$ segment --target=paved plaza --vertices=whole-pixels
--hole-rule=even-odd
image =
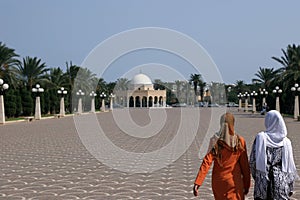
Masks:
[[[75,119],[71,116],[60,118],[51,118],[28,122],[11,122],[0,126],[0,199],[100,199],[140,199],[144,200],[151,199],[206,199],[213,199],[211,184],[211,171],[207,176],[203,185],[199,190],[200,196],[196,198],[192,194],[193,183],[201,163],[199,151],[202,145],[207,145],[207,141],[203,142],[211,120],[212,110],[217,108],[170,108],[163,110],[165,118],[159,131],[154,135],[143,138],[130,136],[122,131],[121,125],[115,122],[114,112],[109,112],[93,114],[83,114]],[[110,141],[125,152],[133,152],[140,155],[144,153],[153,152],[172,143],[178,129],[189,132],[189,127],[180,127],[181,117],[187,118],[187,122],[197,124],[197,135],[193,139],[187,150],[174,161],[159,169],[136,173],[132,170],[120,168],[123,164],[113,163],[116,167],[108,166],[109,158],[114,159],[117,153],[106,149],[103,162],[93,155],[84,144],[82,135],[78,134],[81,129],[76,126],[76,120],[83,121],[91,116],[96,119]],[[236,118],[236,131],[246,139],[249,155],[251,146],[256,133],[264,129],[264,120],[263,115],[232,111]],[[290,118],[285,118],[289,133],[288,137],[292,140],[296,167],[300,170],[300,123]],[[149,114],[149,109],[130,109],[129,113],[133,121],[141,127],[146,127],[153,120],[160,122],[161,110],[152,109],[153,118]],[[181,110],[191,112],[198,112],[201,119],[196,122]],[[300,199],[300,181],[297,181],[295,189],[295,194],[291,199]],[[173,151],[179,151],[182,144],[187,144],[191,138],[186,138],[177,143],[178,148]],[[155,167],[157,160],[153,159],[144,164]],[[253,183],[247,198],[253,200]],[[121,115],[126,109],[115,112]],[[96,131],[87,125],[91,132]],[[124,161],[132,162],[125,157]],[[132,167],[129,162],[127,166]],[[91,134],[86,130],[87,135]]]

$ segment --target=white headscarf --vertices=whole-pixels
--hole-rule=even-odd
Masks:
[[[256,137],[256,169],[260,171],[265,173],[266,171],[267,158],[266,155],[266,147],[276,148],[283,147],[282,158],[282,169],[284,172],[291,173],[297,175],[297,173],[293,157],[292,147],[291,142],[287,137],[287,129],[284,121],[280,113],[276,109],[268,112],[265,118],[265,123],[266,131],[258,133]]]

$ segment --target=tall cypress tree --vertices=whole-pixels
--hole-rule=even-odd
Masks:
[[[23,114],[25,116],[29,116],[33,114],[34,106],[34,102],[30,92],[24,88],[21,91],[22,100]]]
[[[14,117],[16,114],[16,98],[14,94],[14,91],[12,90],[8,90],[4,96],[5,111],[5,115],[8,117]]]

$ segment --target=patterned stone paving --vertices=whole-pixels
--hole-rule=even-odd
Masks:
[[[210,108],[200,109],[200,119],[198,133],[190,148],[176,161],[163,168],[153,172],[132,174],[113,169],[103,164],[92,156],[86,149],[77,133],[73,117],[68,117],[57,119],[44,119],[39,121],[6,123],[0,127],[0,199],[56,199],[144,199],[213,199],[211,187],[211,174],[209,174],[200,190],[200,197],[194,198],[192,192],[193,183],[200,164],[199,153],[200,145],[208,128]],[[180,109],[166,109],[168,118],[161,132],[156,136],[146,139],[130,137],[120,131],[114,122],[111,112],[97,114],[97,119],[114,144],[128,151],[138,152],[155,150],[169,143],[174,136],[175,131],[178,127],[181,113]],[[252,141],[256,133],[264,128],[263,122],[263,116],[236,112],[232,110],[236,117],[236,131],[246,138],[249,153]],[[289,134],[293,144],[295,161],[298,169],[300,169],[300,138],[299,134],[300,122],[286,118]],[[133,120],[142,125],[146,125],[150,121],[147,109],[138,109],[130,111]],[[296,193],[292,199],[300,199],[300,183],[296,182]],[[252,200],[253,189],[251,188],[247,198]]]

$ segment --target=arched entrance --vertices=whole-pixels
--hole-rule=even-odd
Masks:
[[[134,97],[132,96],[130,96],[129,101],[129,107],[134,107]]]
[[[142,107],[147,107],[147,97],[145,96],[143,96],[142,101]]]
[[[135,107],[141,107],[141,101],[139,96],[136,96],[135,99]]]
[[[156,95],[154,98],[154,106],[157,106],[158,101],[158,97]]]
[[[159,106],[162,106],[163,104],[163,97],[161,95],[159,98]]]
[[[153,97],[151,95],[149,98],[149,107],[153,107]]]

